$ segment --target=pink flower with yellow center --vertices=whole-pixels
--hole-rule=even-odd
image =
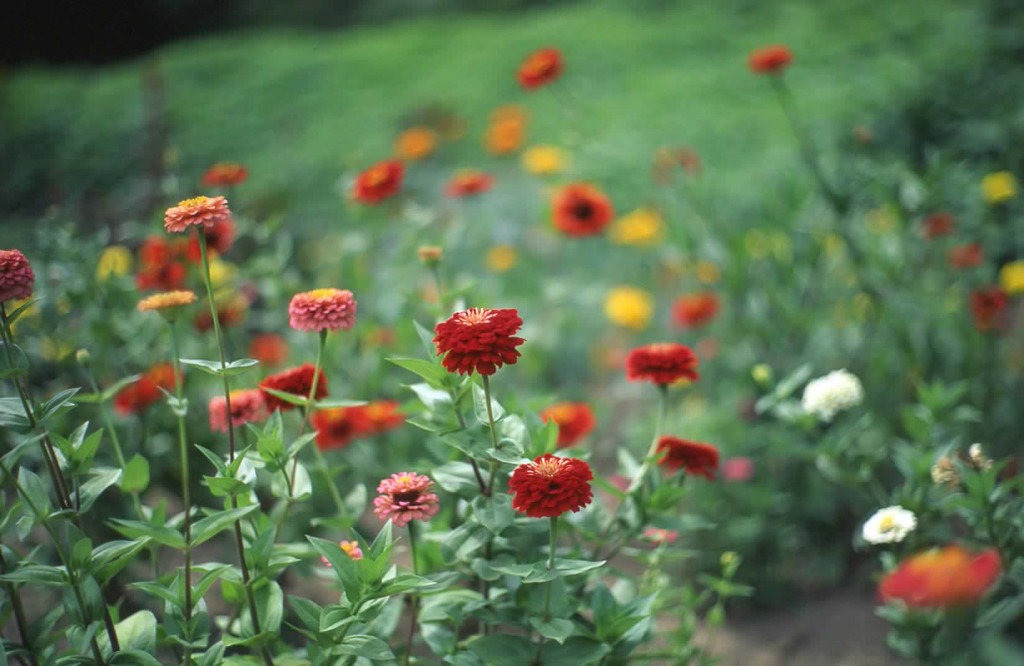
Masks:
[[[440,509],[438,497],[429,491],[433,483],[429,477],[410,472],[400,472],[382,480],[377,489],[378,497],[374,499],[374,513],[383,521],[391,520],[398,527],[402,527],[413,520],[429,521]]]
[[[33,294],[34,278],[34,273],[26,257],[17,249],[10,250],[0,250],[0,303],[10,300],[17,300],[29,298]]]
[[[351,291],[330,288],[326,288],[295,294],[289,305],[289,323],[292,328],[302,331],[348,330],[355,324],[357,304]]]
[[[222,196],[208,197],[204,195],[179,202],[175,207],[168,208],[165,213],[164,227],[169,233],[183,233],[193,226],[210,227],[218,223],[223,223],[231,220],[231,215],[226,198]]]

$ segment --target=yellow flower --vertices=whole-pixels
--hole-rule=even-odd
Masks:
[[[999,275],[1001,288],[1008,294],[1012,295],[1024,292],[1024,261],[1018,260],[1007,264],[1002,267]]]
[[[1017,193],[1017,183],[1013,174],[1007,171],[1001,171],[988,174],[983,178],[981,184],[982,194],[985,201],[990,204],[1000,204],[1016,197]]]
[[[705,260],[697,261],[695,268],[695,275],[698,281],[706,285],[710,285],[718,282],[721,276],[721,272],[717,265],[712,262]]]
[[[642,330],[648,326],[653,314],[653,297],[646,291],[632,287],[618,287],[611,290],[606,297],[604,305],[604,311],[609,320],[615,324],[635,330]]]
[[[99,281],[104,281],[112,275],[122,276],[130,272],[132,263],[132,256],[130,251],[127,247],[119,245],[115,245],[105,248],[102,252],[97,263],[96,276]]]
[[[394,148],[396,156],[401,159],[410,160],[419,160],[429,156],[434,152],[437,144],[437,134],[431,129],[424,127],[413,127],[402,132],[395,141]]]
[[[521,162],[524,169],[528,172],[535,175],[550,175],[559,173],[565,170],[568,164],[568,155],[562,150],[556,147],[548,145],[538,145],[528,149],[522,154]]]
[[[879,235],[891,232],[896,228],[896,218],[893,212],[887,207],[880,207],[867,212],[866,226],[871,232]]]
[[[762,386],[766,386],[770,384],[773,378],[773,372],[770,366],[763,363],[761,363],[754,366],[751,370],[751,376],[758,385]]]
[[[658,210],[653,208],[646,207],[636,209],[619,219],[613,226],[610,232],[610,237],[613,242],[621,245],[648,246],[657,244],[661,241],[664,234],[664,221]]]
[[[188,305],[198,300],[194,292],[183,290],[172,291],[154,294],[143,299],[138,303],[137,308],[140,312],[155,311],[180,308]]]
[[[237,268],[234,264],[222,260],[217,257],[210,257],[210,278],[212,286],[216,289],[228,285],[233,282],[237,272]]]
[[[781,232],[776,232],[771,235],[771,244],[772,252],[777,262],[784,264],[790,263],[793,259],[792,246],[791,242],[788,236]]]
[[[496,245],[489,249],[486,255],[486,265],[491,271],[499,273],[505,272],[512,269],[516,264],[518,260],[518,253],[515,247],[510,245]]]
[[[769,237],[764,232],[755,229],[748,232],[745,237],[745,247],[748,254],[751,258],[758,259],[762,259],[766,257],[771,250]]]

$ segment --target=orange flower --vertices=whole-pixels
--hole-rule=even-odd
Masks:
[[[124,415],[142,412],[160,400],[163,395],[160,389],[172,391],[175,385],[175,377],[173,367],[169,364],[164,363],[153,366],[136,382],[125,387],[114,397],[114,408],[117,413]]]
[[[211,197],[203,196],[180,201],[177,206],[166,209],[164,225],[166,230],[171,233],[179,233],[187,231],[192,226],[208,227],[231,218],[227,200],[222,196]]]
[[[490,175],[485,173],[472,170],[465,170],[457,173],[449,182],[446,188],[446,196],[454,198],[459,198],[471,195],[479,194],[490,190],[493,186],[494,178]]]
[[[879,587],[879,597],[883,603],[898,600],[913,608],[954,608],[975,605],[1000,576],[1002,566],[1000,555],[996,549],[989,549],[976,554],[970,552],[958,545],[952,544],[940,549],[933,549],[916,555],[902,562],[897,569],[885,576]]]
[[[388,160],[377,163],[359,174],[356,180],[352,194],[354,199],[359,202],[370,205],[374,205],[397,194],[401,188],[404,176],[404,165],[396,160]]]
[[[719,302],[717,296],[711,292],[697,292],[681,296],[674,302],[672,310],[674,322],[681,328],[686,329],[698,327],[711,321],[717,315],[719,308]]]
[[[970,295],[970,305],[977,329],[984,332],[994,329],[999,325],[1001,317],[1008,304],[1008,296],[999,286],[973,290]]]
[[[240,185],[246,181],[248,176],[248,169],[239,163],[220,162],[214,164],[208,168],[202,177],[201,184],[205,187],[227,187]]]
[[[436,148],[438,140],[437,133],[432,129],[425,127],[413,127],[402,132],[395,141],[394,148],[396,156],[400,159],[411,161],[420,160],[432,154]]]
[[[949,252],[948,259],[952,267],[958,269],[965,269],[980,266],[983,262],[983,249],[981,245],[977,243],[969,243],[952,248]]]
[[[190,291],[184,290],[158,293],[145,298],[138,303],[137,308],[140,312],[178,308],[191,304],[197,300],[196,294]]]
[[[496,155],[504,155],[514,152],[520,148],[525,138],[525,126],[523,121],[516,119],[504,119],[495,122],[489,127],[485,137],[485,145],[488,151]]]
[[[249,356],[259,361],[264,365],[277,365],[282,363],[286,360],[288,353],[288,347],[286,342],[283,337],[270,333],[265,333],[254,336],[249,345]]]
[[[560,50],[553,48],[543,48],[528,55],[519,68],[517,77],[520,85],[526,90],[533,90],[553,82],[560,76],[564,68],[564,65]]]
[[[595,423],[595,418],[587,403],[560,402],[553,405],[540,412],[540,418],[544,421],[554,421],[558,427],[558,437],[556,445],[559,449],[571,447],[577,443],[593,430]]]
[[[754,50],[748,57],[748,65],[750,70],[757,74],[780,74],[793,60],[792,52],[784,45],[773,45]]]
[[[564,187],[555,193],[552,202],[553,225],[567,236],[582,237],[601,233],[614,217],[614,211],[611,202],[604,193],[590,185],[583,183],[574,183]]]
[[[316,444],[320,450],[331,450],[345,447],[355,439],[371,432],[374,428],[362,409],[342,407],[315,411],[311,418],[313,427],[317,431]]]
[[[374,401],[364,406],[356,408],[363,411],[364,416],[371,426],[374,432],[382,432],[400,427],[405,423],[405,416],[398,411],[400,404],[396,401],[384,400]]]

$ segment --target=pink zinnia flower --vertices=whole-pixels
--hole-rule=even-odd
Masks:
[[[289,323],[292,328],[302,331],[348,330],[355,324],[357,304],[351,291],[328,288],[294,294],[288,309],[290,318]]]
[[[230,393],[231,403],[231,423],[236,426],[246,423],[257,423],[268,419],[269,413],[263,393],[259,389],[234,390]],[[225,396],[217,396],[210,399],[208,407],[211,431],[227,432],[229,426]]]
[[[0,250],[0,303],[10,300],[23,299],[30,297],[33,293],[34,279],[34,273],[26,257],[17,249],[10,250]]]
[[[374,499],[374,512],[383,522],[389,519],[398,527],[402,527],[412,520],[429,521],[440,509],[437,495],[427,491],[434,484],[429,477],[410,472],[395,473],[381,481],[377,489],[379,496]]]
[[[364,556],[358,542],[353,540],[348,542],[344,540],[339,543],[340,548],[354,561],[360,561]],[[322,556],[321,559],[326,566],[331,567],[331,565],[327,558]]]
[[[737,457],[726,460],[721,466],[721,473],[724,480],[732,482],[744,482],[749,480],[753,477],[755,469],[754,461],[750,458],[746,457]]]
[[[165,229],[171,233],[181,233],[186,231],[192,226],[210,227],[218,223],[232,219],[226,198],[222,196],[211,197],[201,196],[179,202],[177,206],[168,208],[165,213]]]

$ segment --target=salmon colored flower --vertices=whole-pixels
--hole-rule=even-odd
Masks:
[[[344,540],[339,542],[339,546],[343,552],[345,552],[354,562],[363,559],[364,555],[358,541],[353,540],[349,541]],[[329,567],[332,566],[325,556],[320,558],[324,564]]]
[[[999,286],[973,290],[970,295],[970,305],[977,329],[984,332],[995,329],[999,326],[1001,318],[1009,303],[1006,293]]]
[[[677,326],[684,329],[696,328],[713,320],[719,311],[719,302],[717,296],[712,292],[697,292],[681,296],[675,300],[672,309],[673,318]]]
[[[614,210],[610,201],[606,195],[594,187],[584,183],[573,183],[562,188],[555,193],[552,202],[553,225],[567,236],[582,237],[601,233],[614,217]]]
[[[414,161],[426,158],[435,151],[438,141],[437,133],[432,129],[425,127],[412,127],[402,132],[395,140],[394,147],[396,157],[403,160]]]
[[[540,412],[540,418],[544,421],[554,421],[558,427],[558,435],[556,446],[561,449],[574,446],[591,432],[595,426],[596,420],[590,408],[586,403],[574,402],[560,402],[549,407]]]
[[[177,205],[166,210],[164,225],[166,230],[171,233],[183,233],[193,226],[208,227],[231,218],[227,200],[222,196],[208,197],[204,195],[181,201]]]
[[[253,337],[249,344],[248,355],[257,360],[263,365],[272,366],[282,364],[288,357],[288,346],[284,338],[279,335],[270,333],[263,333]]]
[[[193,291],[181,290],[154,294],[143,299],[138,303],[137,308],[140,312],[155,311],[180,308],[188,305],[196,301],[197,297]]]
[[[142,412],[160,400],[164,396],[161,390],[172,391],[175,386],[175,378],[173,366],[165,363],[156,365],[147,370],[138,381],[125,387],[115,396],[113,405],[116,412],[125,415]]]
[[[257,389],[232,390],[230,394],[231,406],[231,428],[247,423],[258,423],[268,419],[269,413],[263,392]],[[210,429],[216,432],[227,432],[229,427],[225,396],[221,395],[210,399],[208,405]]]
[[[519,465],[513,472],[509,481],[509,493],[514,494],[511,507],[531,518],[557,517],[569,511],[577,512],[591,503],[593,496],[591,485],[593,474],[589,465],[584,460],[558,457],[551,454],[544,454],[527,463]]]
[[[313,364],[308,363],[267,377],[259,383],[259,389],[269,389],[291,394],[304,399],[309,397],[313,384],[313,379],[315,368]],[[269,412],[277,410],[286,411],[293,409],[297,406],[284,401],[264,391],[264,396]],[[328,390],[328,384],[326,375],[321,371],[318,378],[314,399],[319,400],[327,396]]]
[[[387,160],[376,164],[362,172],[356,179],[352,195],[355,200],[363,204],[374,205],[399,193],[402,186],[405,168],[401,162],[396,160]]]
[[[439,356],[444,354],[443,365],[451,373],[491,375],[504,364],[515,364],[521,353],[515,348],[524,343],[524,339],[515,336],[523,323],[516,309],[497,309],[471,308],[454,314],[447,320],[436,325],[434,342]]]
[[[492,121],[485,135],[484,141],[487,151],[495,155],[504,155],[512,153],[520,148],[525,138],[525,120],[511,118]]]
[[[957,269],[965,269],[979,266],[983,263],[984,255],[982,246],[977,243],[961,245],[950,249],[948,258],[951,266]]]
[[[656,545],[674,544],[678,537],[678,532],[674,530],[669,530],[661,528],[652,527],[645,530],[642,536]]]
[[[445,191],[447,196],[453,198],[459,198],[483,193],[490,190],[493,186],[494,178],[490,175],[485,173],[472,170],[465,170],[457,173],[448,183]]]
[[[546,85],[556,80],[563,73],[564,65],[561,53],[557,48],[544,48],[531,53],[520,66],[517,77],[522,88],[529,91]]]
[[[792,62],[793,56],[789,48],[782,45],[772,45],[754,50],[748,57],[748,66],[751,71],[757,74],[781,74],[786,67]]]
[[[988,549],[978,553],[971,552],[959,545],[953,544],[940,549],[932,549],[913,556],[905,560],[893,571],[884,577],[879,587],[879,596],[883,604],[899,600],[911,608],[933,608],[948,609],[975,605],[1000,577],[1002,567],[1000,555],[996,549]]]
[[[311,419],[313,427],[317,432],[316,445],[321,450],[331,450],[345,447],[355,439],[372,432],[374,426],[365,416],[365,412],[357,407],[341,407],[314,411]]]
[[[35,276],[30,264],[22,252],[16,249],[0,250],[0,303],[12,300],[17,300],[29,298],[33,292]]]
[[[429,491],[433,483],[429,477],[410,472],[396,473],[381,481],[377,489],[379,495],[374,500],[374,513],[383,521],[391,520],[396,527],[403,527],[412,520],[429,521],[440,509],[437,495]]]
[[[439,264],[443,257],[443,248],[439,246],[422,246],[417,249],[417,255],[422,263],[429,266],[433,266]]]
[[[288,307],[290,327],[301,331],[348,330],[355,324],[357,304],[351,291],[331,288],[326,288],[295,294]]]
[[[687,440],[672,436],[665,435],[659,439],[656,451],[659,456],[658,465],[670,471],[686,470],[687,475],[702,476],[710,480],[714,480],[719,464],[719,453],[717,448],[709,444]]]
[[[209,167],[204,173],[201,179],[201,184],[205,187],[228,187],[241,185],[247,180],[249,173],[246,167],[238,163],[222,162],[218,162]]]
[[[698,367],[698,359],[690,348],[678,343],[656,343],[632,349],[626,357],[626,376],[629,381],[649,381],[661,386],[666,386],[682,379],[696,382],[699,378]]]
[[[731,482],[744,482],[749,480],[753,477],[755,470],[755,463],[750,457],[736,457],[725,460],[721,466],[722,476],[724,480]]]
[[[954,218],[950,213],[944,212],[936,212],[929,215],[923,219],[921,224],[924,237],[929,240],[952,233],[954,226]]]

